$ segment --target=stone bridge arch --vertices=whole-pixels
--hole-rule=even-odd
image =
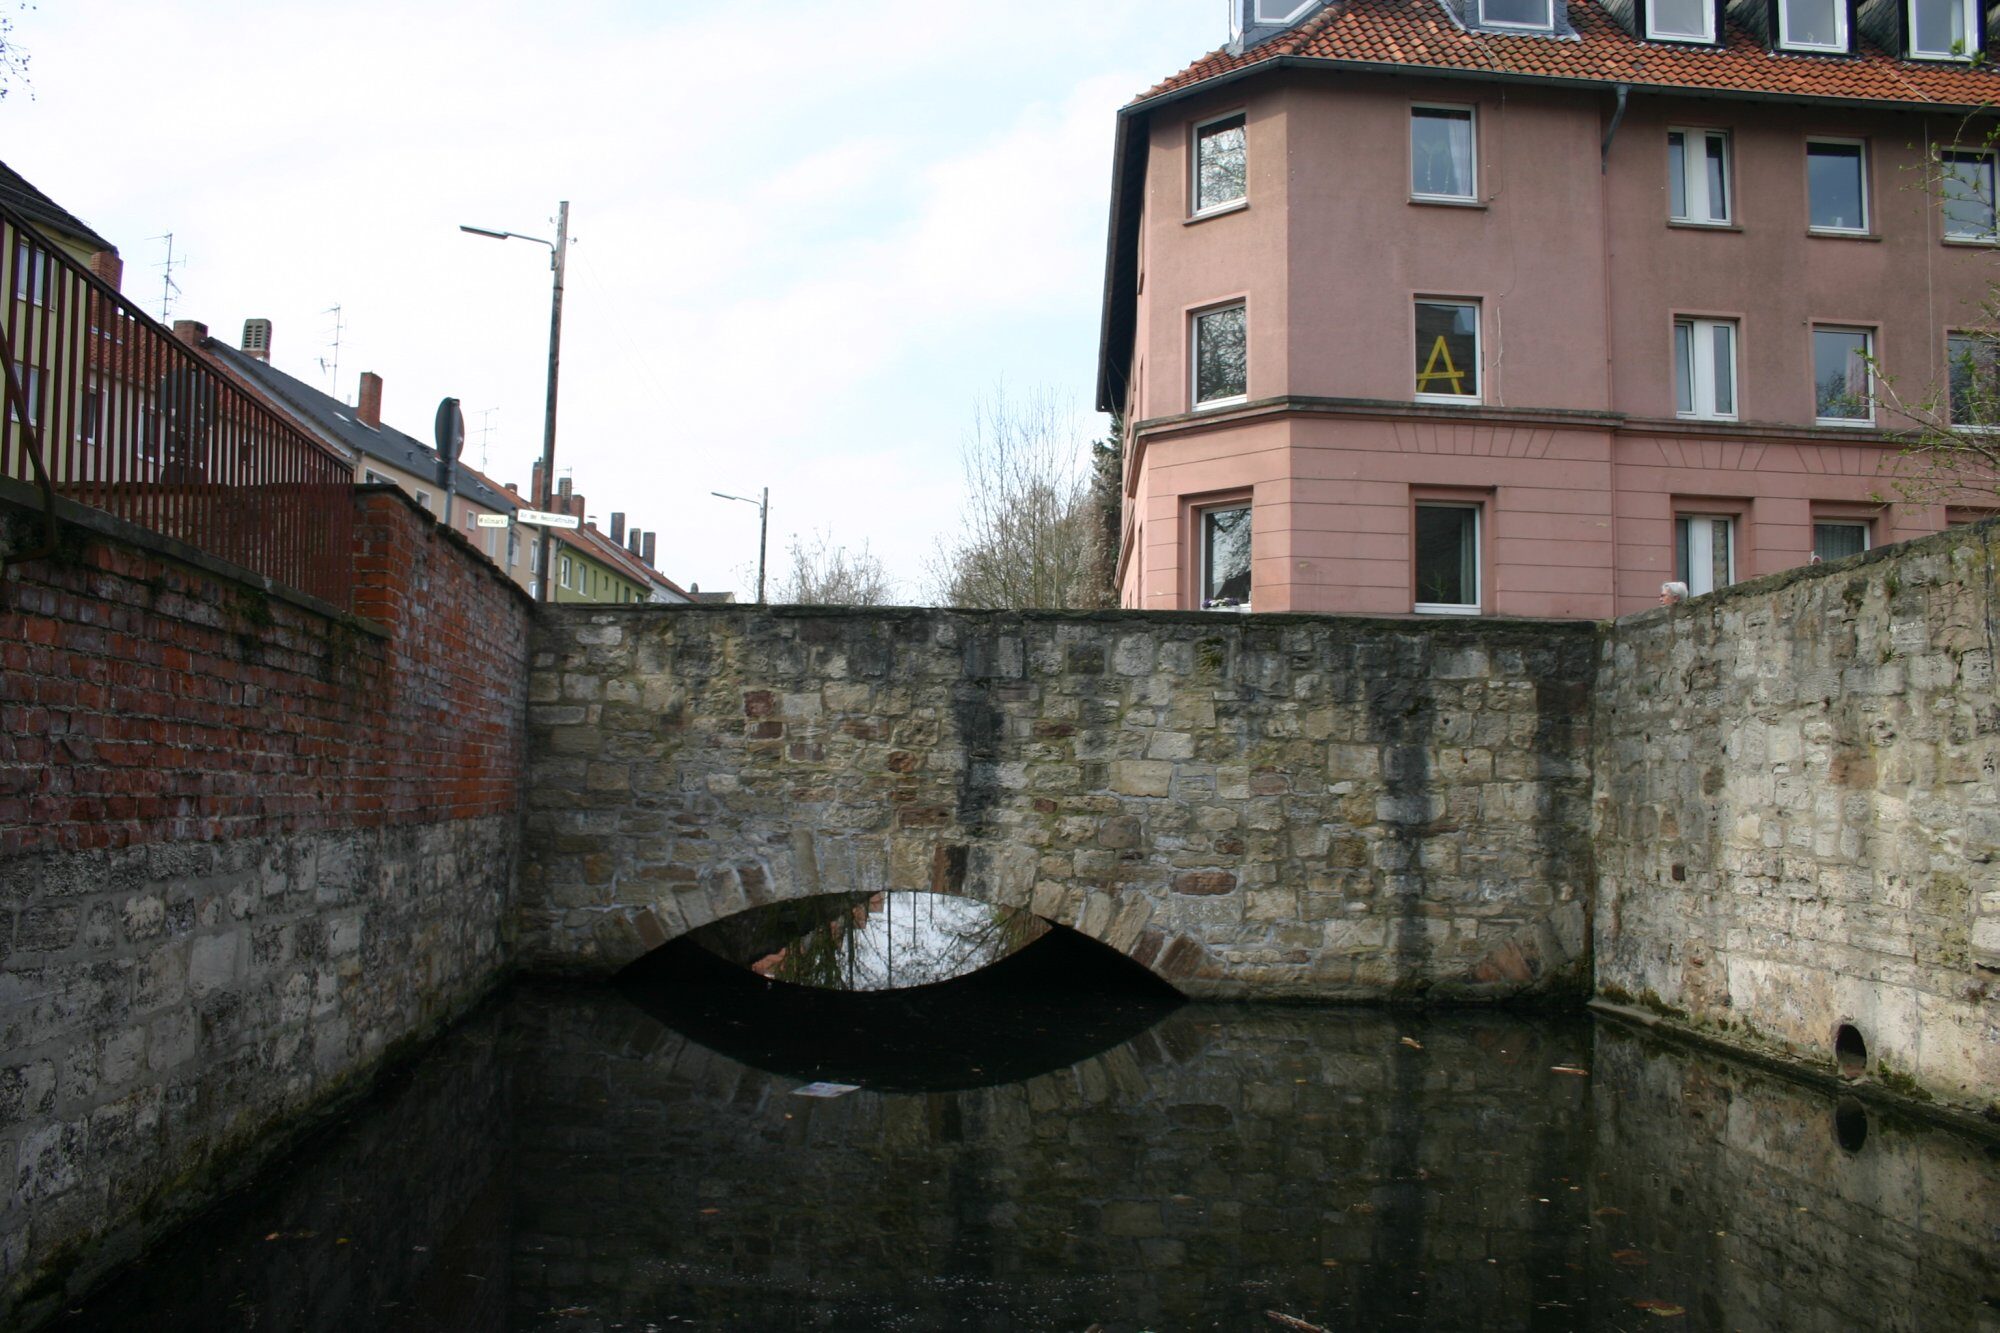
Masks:
[[[1116,949],[1190,995],[1375,999],[1397,994],[1502,995],[1572,987],[1585,973],[1589,626],[1144,614],[728,607],[551,608],[539,620],[531,678],[522,922],[529,965],[542,970],[612,972],[692,929],[754,906],[837,892],[934,891],[1028,910]]]

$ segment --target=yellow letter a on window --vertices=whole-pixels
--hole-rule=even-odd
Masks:
[[[1455,366],[1444,335],[1438,335],[1425,368],[1417,377],[1416,390],[1421,393],[1437,391],[1430,388],[1433,381],[1443,381],[1449,384],[1449,392],[1454,395],[1469,396],[1463,385],[1463,373]]]

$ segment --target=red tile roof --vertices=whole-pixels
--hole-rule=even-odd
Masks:
[[[1722,48],[1640,41],[1594,0],[1570,0],[1567,11],[1578,38],[1471,32],[1457,25],[1439,0],[1339,0],[1293,29],[1236,56],[1219,49],[1134,99],[1142,103],[1260,63],[1287,58],[1484,73],[1499,77],[1611,83],[1729,93],[1975,107],[2000,103],[2000,70],[1944,62],[1900,60],[1862,37],[1859,56],[1829,57],[1770,52],[1755,35],[1731,21]]]

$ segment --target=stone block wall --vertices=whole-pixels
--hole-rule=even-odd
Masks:
[[[496,569],[398,493],[357,491],[357,616],[240,579],[236,572],[108,519],[71,509],[57,558],[7,566],[0,575],[0,1317],[33,1319],[267,1153],[284,1130],[363,1081],[391,1052],[430,1032],[487,990],[505,970],[516,871],[529,603]],[[20,549],[38,534],[24,510],[0,500],[0,549]]]
[[[1603,640],[1595,696],[1596,974],[1606,997],[1640,1003],[1735,1043],[1835,1068],[1835,1042],[1843,1025],[1860,1033],[1870,1074],[1892,1087],[1974,1109],[2000,1107],[2000,703],[1993,681],[2000,526],[1984,524],[1824,566],[1750,582],[1686,605],[1619,621]]]
[[[1136,613],[1040,614],[729,607],[559,611],[539,619],[530,687],[530,786],[522,912],[524,963],[542,970],[611,971],[687,930],[755,904],[837,891],[938,890],[1026,908],[1112,945],[1193,995],[1342,999],[1579,995],[1587,982],[1589,625]]]

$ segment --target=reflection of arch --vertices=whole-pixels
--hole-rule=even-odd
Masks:
[[[619,974],[619,988],[640,1008],[696,1041],[753,1067],[802,1079],[853,1083],[881,1090],[932,1091],[1015,1083],[1086,1060],[1134,1039],[1183,1003],[1178,993],[1129,960],[1073,931],[1055,929],[995,964],[949,981],[907,990],[863,992],[829,990],[770,981],[684,938],[660,948]]]

